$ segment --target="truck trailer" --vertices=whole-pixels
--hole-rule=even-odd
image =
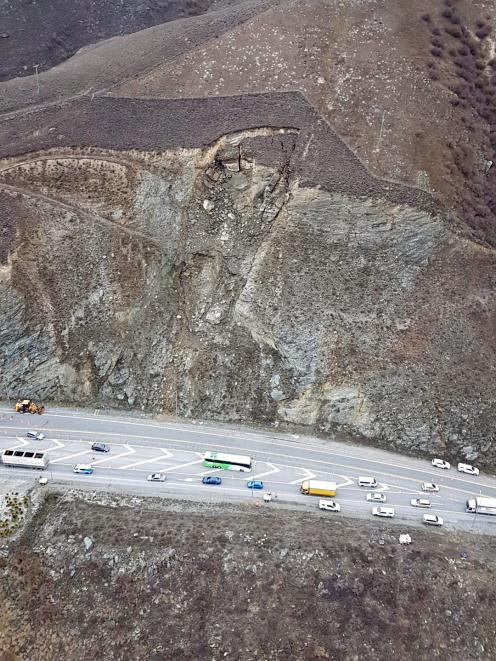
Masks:
[[[335,497],[337,488],[335,482],[326,481],[310,480],[306,480],[301,483],[300,489],[301,493],[307,495],[311,495],[327,497]]]
[[[468,499],[466,502],[466,511],[470,513],[492,515],[496,515],[496,498],[492,497],[478,496],[472,499]]]

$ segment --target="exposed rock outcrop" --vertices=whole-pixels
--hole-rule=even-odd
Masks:
[[[462,457],[495,467],[495,213],[494,129],[496,125],[495,62],[487,3],[386,3],[278,3],[271,0],[227,1],[194,5],[195,19],[171,22],[87,48],[51,70],[0,84],[0,395],[177,412],[187,416],[300,426],[314,432],[342,431],[388,447]]]
[[[4,211],[0,336],[3,348],[0,385],[4,394],[28,393],[41,399],[177,411],[182,415],[232,420],[288,423],[323,432],[343,430],[389,446],[461,455],[470,444],[479,460],[492,461],[489,442],[493,417],[487,403],[494,394],[490,383],[482,399],[479,382],[493,365],[491,319],[494,314],[491,273],[494,253],[468,241],[424,193],[373,179],[329,129],[321,130],[320,145],[334,145],[343,165],[320,190],[312,185],[325,150],[305,154],[303,138],[311,129],[301,124],[298,128],[258,128],[225,135],[204,148],[170,149],[163,151],[53,148],[3,160],[0,164],[0,189]],[[476,277],[467,277],[468,263]]]

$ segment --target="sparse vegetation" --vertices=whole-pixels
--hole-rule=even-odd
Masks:
[[[256,509],[250,506],[214,505],[134,499],[134,507],[94,504],[71,495],[70,500],[49,498],[38,522],[30,523],[31,533],[12,546],[8,557],[0,560],[0,649],[17,661],[29,661],[34,648],[48,658],[63,656],[79,661],[99,659],[148,659],[196,661],[226,658],[264,661],[333,659],[343,661],[364,657],[371,661],[395,658],[410,661],[433,657],[492,658],[496,651],[493,629],[496,624],[496,590],[490,578],[496,572],[494,539],[414,529],[412,547],[399,547],[397,529],[271,508]],[[88,551],[82,540],[88,536],[94,543]]]
[[[3,506],[0,512],[0,538],[8,538],[16,532],[20,526],[24,518],[29,506],[29,498],[16,492],[12,492],[0,497],[0,502]]]

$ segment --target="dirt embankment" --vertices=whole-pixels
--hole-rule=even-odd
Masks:
[[[252,661],[302,659],[352,660],[487,659],[495,658],[496,590],[493,578],[496,567],[494,539],[415,530],[413,546],[401,547],[397,541],[398,530],[357,524],[333,517],[242,507],[147,501],[131,497],[120,503],[105,496],[83,501],[74,493],[63,498],[51,497],[23,538],[0,562],[0,645],[5,661],[32,659],[35,649],[39,658],[60,659],[226,659]]]

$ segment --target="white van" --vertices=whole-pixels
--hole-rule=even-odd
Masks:
[[[323,499],[319,500],[319,509],[325,510],[329,511],[340,512],[341,508],[340,504],[333,500],[329,499]]]
[[[91,464],[78,464],[73,467],[73,473],[92,474],[93,472],[93,468]]]
[[[363,487],[371,488],[375,488],[378,484],[375,478],[375,477],[358,476],[358,486]]]

